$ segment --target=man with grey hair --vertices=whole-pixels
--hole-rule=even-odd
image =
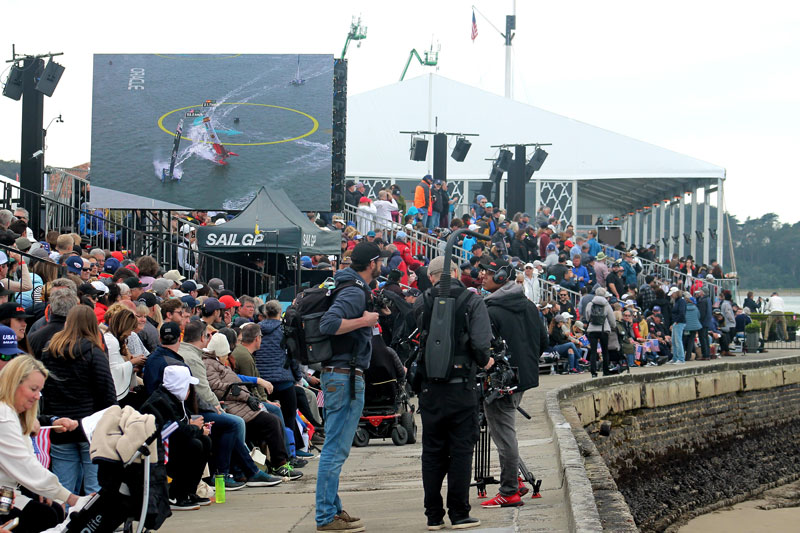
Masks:
[[[105,253],[102,249],[98,248],[93,248],[89,253],[89,255],[97,260],[98,270],[101,271],[103,270],[105,261]]]
[[[238,307],[237,316],[233,319],[242,318],[249,322],[254,322],[255,320],[256,299],[248,295],[241,295],[239,299],[240,306]]]
[[[41,360],[42,352],[54,334],[64,329],[66,318],[69,312],[74,306],[79,304],[75,285],[71,280],[59,278],[52,283],[48,301],[49,311],[47,323],[42,325],[34,332],[29,334],[28,339],[30,351],[37,359]]]
[[[481,521],[470,516],[469,492],[473,451],[479,433],[478,420],[478,399],[475,376],[478,367],[490,368],[494,362],[489,353],[492,336],[490,321],[486,305],[478,295],[469,293],[459,279],[459,266],[453,261],[449,266],[452,276],[450,297],[455,299],[454,321],[452,334],[452,365],[445,378],[426,375],[428,362],[420,360],[418,372],[423,372],[419,402],[422,415],[422,476],[425,495],[424,502],[428,530],[436,530],[444,528],[445,507],[441,495],[442,481],[448,476],[447,502],[449,517],[455,530],[479,526]],[[428,276],[434,287],[415,303],[414,310],[418,327],[425,339],[432,330],[432,309],[436,292],[445,267],[444,256],[438,256],[428,264]],[[427,357],[434,356],[421,348],[420,355]]]
[[[0,212],[0,229],[6,231],[14,219],[13,213],[9,210],[3,208]]]

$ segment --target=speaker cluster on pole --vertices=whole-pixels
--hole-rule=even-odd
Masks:
[[[410,159],[414,161],[425,161],[427,156],[428,140],[422,137],[412,136],[411,140],[410,149]]]

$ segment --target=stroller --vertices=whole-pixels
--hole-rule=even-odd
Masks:
[[[122,525],[125,533],[134,532],[133,524],[135,520],[139,523],[135,533],[141,533],[143,529],[154,530],[159,528],[171,514],[168,496],[167,474],[164,462],[164,440],[177,427],[177,423],[162,429],[158,428],[141,443],[128,461],[94,460],[98,465],[98,481],[102,489],[79,511],[70,513],[69,520],[64,531],[68,533],[112,533]],[[157,442],[157,451],[158,459],[154,464],[149,461],[153,441]],[[87,431],[84,424],[84,430],[91,441],[91,431]],[[104,411],[116,409],[119,414],[119,408],[115,406]],[[136,462],[141,456],[142,462]]]
[[[387,346],[380,335],[374,335],[373,340],[373,351],[370,366],[365,375],[365,402],[359,425],[354,437],[353,445],[357,447],[367,446],[371,438],[390,439],[397,446],[416,443],[417,427],[414,418],[415,409],[409,403],[405,386],[398,379],[398,372],[393,361],[397,355]]]

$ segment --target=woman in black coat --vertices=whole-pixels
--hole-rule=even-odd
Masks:
[[[63,330],[53,335],[42,355],[42,361],[50,373],[42,394],[44,405],[43,412],[53,413],[79,421],[83,418],[117,403],[115,389],[107,355],[104,350],[94,311],[88,306],[76,305],[69,311]],[[51,439],[52,470],[67,489],[76,494],[96,492],[100,489],[97,479],[97,465],[93,464],[89,455],[89,444],[83,431],[76,430],[64,433],[53,433]]]

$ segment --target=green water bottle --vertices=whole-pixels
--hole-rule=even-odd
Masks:
[[[215,476],[215,502],[218,504],[224,504],[226,500],[225,491],[225,479],[224,475],[219,474]]]

